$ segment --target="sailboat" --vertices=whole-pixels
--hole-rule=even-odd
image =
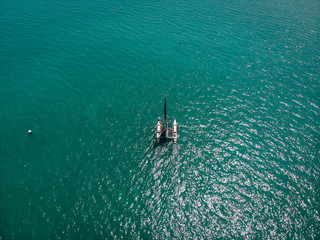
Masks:
[[[167,110],[166,103],[166,99],[165,97],[164,106],[164,121],[161,121],[161,119],[159,116],[158,121],[156,127],[157,131],[156,132],[157,143],[161,142],[160,141],[160,139],[168,139],[172,140],[173,139],[175,144],[177,141],[177,136],[178,138],[177,131],[177,124],[176,120],[170,121],[168,121]]]

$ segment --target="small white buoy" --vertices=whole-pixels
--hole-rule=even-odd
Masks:
[[[27,133],[32,134],[32,131],[30,130],[27,131],[29,132]]]

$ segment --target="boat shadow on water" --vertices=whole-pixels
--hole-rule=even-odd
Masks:
[[[153,142],[153,148],[155,149],[159,147],[168,147],[172,145],[174,145],[174,144],[173,140],[169,139],[163,138],[160,139],[158,143],[153,137],[154,144]]]

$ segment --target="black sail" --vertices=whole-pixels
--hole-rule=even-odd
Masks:
[[[166,121],[167,119],[167,115],[166,102],[166,98],[165,96],[164,109],[164,115]]]

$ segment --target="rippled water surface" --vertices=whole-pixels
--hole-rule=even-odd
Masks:
[[[320,43],[320,2],[315,0],[297,1],[193,1],[33,1],[17,0],[0,2],[0,105],[1,109],[0,166],[0,239],[319,239],[320,235]],[[155,144],[155,120],[163,114],[163,101],[166,94],[168,105],[168,115],[178,122],[179,143],[167,142]],[[27,133],[28,129],[33,131],[32,136]]]

